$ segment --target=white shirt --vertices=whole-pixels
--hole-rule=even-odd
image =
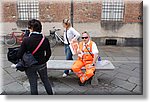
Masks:
[[[92,53],[94,54],[98,54],[99,52],[95,42],[93,42],[92,45]],[[83,43],[83,49],[85,49],[85,46],[84,47],[85,43]],[[89,45],[90,43],[90,39],[87,44],[86,45]]]
[[[73,39],[77,40],[80,36],[80,34],[72,27],[70,27],[67,31],[67,35],[69,42],[70,43],[72,39]],[[67,44],[68,44],[66,37],[66,30],[64,30],[64,43]]]

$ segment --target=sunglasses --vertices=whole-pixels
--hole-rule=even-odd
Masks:
[[[87,39],[89,37],[82,37],[82,39]]]

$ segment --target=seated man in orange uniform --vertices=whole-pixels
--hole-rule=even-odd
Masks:
[[[98,50],[96,45],[95,42],[91,41],[90,38],[89,34],[87,32],[83,32],[82,34],[82,38],[83,42],[82,40],[79,44],[78,54],[78,58],[74,63],[72,67],[73,72],[78,76],[80,80],[79,79],[79,84],[80,86],[84,86],[86,83],[91,82],[91,80],[95,72],[95,64],[97,60],[99,51]],[[86,69],[85,73],[84,74],[81,70],[82,67],[85,67]]]

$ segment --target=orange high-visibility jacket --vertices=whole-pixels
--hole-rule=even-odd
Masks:
[[[92,52],[92,47],[93,41],[89,41],[91,42],[87,45],[86,46],[85,48],[84,46],[86,45],[83,45],[83,42],[80,42],[79,44],[79,48],[83,53],[82,60],[87,61],[93,61],[94,55]],[[84,49],[82,48],[84,47]],[[79,57],[79,59],[80,59],[80,58]]]

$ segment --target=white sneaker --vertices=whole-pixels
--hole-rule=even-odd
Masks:
[[[63,73],[63,77],[67,77],[67,74],[65,73]]]

